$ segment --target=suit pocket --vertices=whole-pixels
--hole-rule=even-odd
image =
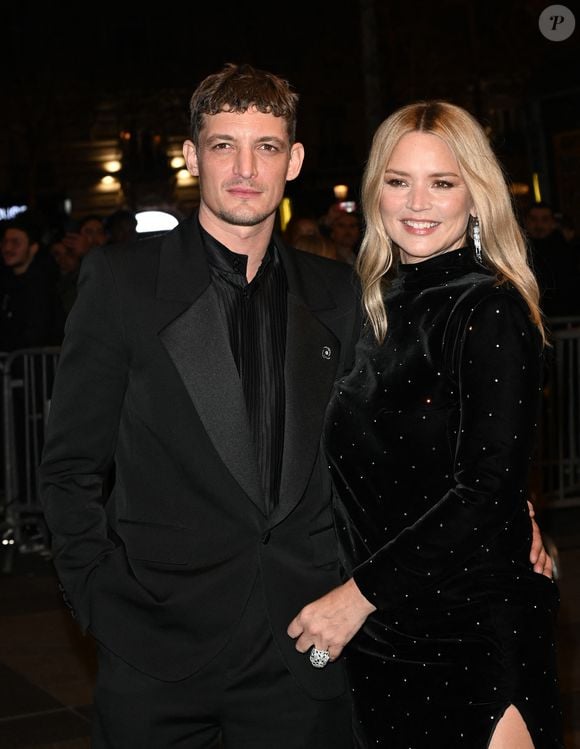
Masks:
[[[117,531],[125,546],[128,558],[136,560],[179,565],[186,565],[191,561],[194,545],[194,531],[186,527],[165,525],[155,523],[139,522],[119,519]]]
[[[314,566],[319,567],[327,566],[329,567],[336,566],[338,562],[338,543],[334,525],[315,531],[309,535],[312,547],[312,557]]]

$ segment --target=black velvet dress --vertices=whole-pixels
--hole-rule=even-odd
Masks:
[[[529,470],[535,442],[544,361],[540,337],[519,294],[511,286],[495,286],[493,276],[475,261],[470,247],[439,255],[417,264],[402,265],[386,296],[389,325],[385,344],[377,346],[368,325],[362,333],[353,370],[337,384],[327,415],[325,442],[336,489],[336,519],[347,575],[353,575],[361,591],[378,608],[344,651],[361,732],[370,746],[392,749],[485,749],[504,710],[512,704],[521,712],[537,749],[562,747],[553,622],[559,605],[558,584],[532,570],[529,560],[531,525],[526,502]]]

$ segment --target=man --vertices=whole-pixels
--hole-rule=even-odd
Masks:
[[[525,227],[531,252],[531,262],[536,274],[541,294],[541,304],[546,317],[574,316],[580,313],[580,306],[578,290],[580,279],[577,259],[574,250],[566,241],[564,236],[558,227],[556,217],[551,206],[543,201],[530,205],[525,217]]]
[[[242,749],[345,749],[352,746],[350,704],[341,662],[328,664],[298,653],[286,627],[306,603],[340,583],[336,543],[330,510],[329,474],[319,448],[323,416],[334,380],[350,363],[359,328],[358,300],[349,266],[286,247],[272,231],[286,182],[299,176],[304,148],[295,139],[297,97],[282,79],[248,66],[229,66],[203,80],[191,98],[191,137],[183,148],[189,171],[200,180],[200,210],[166,236],[94,250],[83,260],[78,298],[70,315],[53,397],[41,476],[43,501],[60,579],[81,626],[99,641],[99,672],[95,692],[93,748],[162,749],[169,747]],[[113,464],[116,478],[109,497],[105,491]]]
[[[62,317],[65,321],[76,298],[76,292],[81,261],[81,259],[71,248],[64,243],[64,238],[61,231],[56,231],[48,246],[48,250],[54,261],[58,269],[58,277],[56,283],[56,289]]]
[[[67,231],[63,239],[65,246],[71,250],[80,260],[94,247],[102,246],[107,243],[107,235],[104,221],[100,216],[93,214],[88,214],[80,219],[75,231]]]
[[[203,81],[191,99],[191,138],[183,146],[187,166],[200,183],[200,211],[167,235],[131,244],[93,249],[83,260],[78,297],[70,314],[54,392],[41,473],[43,506],[53,538],[54,561],[63,587],[82,629],[91,631],[99,643],[99,671],[95,692],[93,748],[160,749],[171,746],[224,747],[332,749],[351,747],[349,698],[341,663],[315,669],[307,656],[298,654],[285,629],[304,604],[339,584],[336,542],[330,512],[330,480],[319,447],[324,411],[334,380],[348,364],[359,328],[357,297],[350,267],[285,247],[272,232],[286,182],[299,176],[304,149],[295,139],[296,96],[285,81],[247,66],[229,66]],[[116,478],[109,498],[105,491],[113,464]]]
[[[67,265],[69,269],[61,279],[59,285],[59,294],[67,316],[76,299],[78,279],[82,262],[87,253],[95,247],[99,247],[107,244],[107,236],[103,219],[99,216],[94,214],[87,214],[75,225],[75,231],[68,229],[60,239],[59,244],[69,257]]]
[[[115,244],[137,240],[138,238],[137,225],[138,221],[134,211],[127,209],[118,209],[107,218],[105,224],[108,244]]]
[[[38,256],[41,245],[41,230],[36,221],[26,214],[20,214],[5,224],[0,231],[0,251],[2,262],[0,270],[0,351],[6,352],[26,348],[59,344],[62,339],[63,316],[60,312],[56,290],[56,272],[52,264]]]
[[[337,254],[337,259],[350,264],[355,263],[361,238],[361,225],[359,217],[356,213],[340,209],[333,214],[329,224],[329,236],[335,245]]]

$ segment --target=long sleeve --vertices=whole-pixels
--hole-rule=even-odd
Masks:
[[[457,380],[458,408],[455,418],[450,419],[448,433],[454,476],[451,488],[431,508],[354,570],[354,577],[363,594],[380,608],[396,607],[459,568],[474,554],[485,553],[487,545],[516,517],[520,518],[525,504],[525,493],[539,404],[542,367],[541,346],[538,333],[530,321],[524,305],[512,294],[495,291],[484,298],[460,322],[454,341],[452,377]]]
[[[83,262],[79,285],[79,295],[67,322],[65,336],[53,393],[40,474],[41,497],[48,526],[52,534],[54,559],[60,580],[80,619],[81,625],[87,626],[82,614],[89,609],[83,602],[88,575],[114,547],[107,535],[107,522],[104,504],[104,486],[112,464],[128,370],[127,354],[124,348],[120,306],[114,282],[105,254],[95,249]]]

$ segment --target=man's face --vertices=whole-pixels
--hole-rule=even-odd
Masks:
[[[330,231],[330,235],[333,240],[338,246],[347,248],[352,251],[357,245],[360,238],[360,224],[357,216],[348,212],[343,212],[334,219],[331,225]]]
[[[530,238],[535,239],[543,239],[550,235],[554,230],[556,225],[551,209],[542,207],[531,208],[528,213],[526,220],[526,230]]]
[[[102,222],[97,219],[88,219],[82,226],[79,231],[82,236],[86,238],[89,248],[105,245],[106,241],[106,233]]]
[[[190,174],[199,177],[200,189],[200,217],[231,226],[254,227],[270,219],[273,225],[275,212],[283,197],[286,181],[298,177],[303,159],[303,147],[298,142],[290,146],[284,119],[270,114],[264,114],[253,108],[244,113],[226,112],[205,116],[198,147],[188,140],[184,145],[184,154]]]
[[[59,268],[60,272],[64,274],[71,272],[77,269],[79,264],[79,258],[61,241],[56,241],[51,245],[49,250]]]
[[[24,273],[28,268],[38,250],[38,243],[31,243],[26,232],[20,229],[14,228],[8,228],[5,232],[0,247],[1,253],[5,266],[10,267],[15,274]]]

